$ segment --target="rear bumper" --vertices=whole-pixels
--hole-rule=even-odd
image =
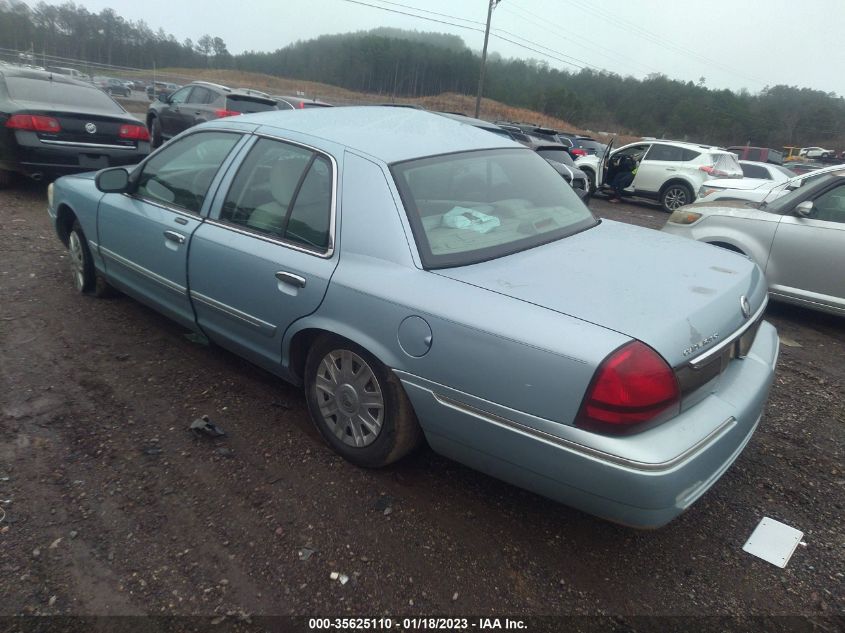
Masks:
[[[654,460],[644,459],[643,452],[625,454],[626,438],[615,440],[613,453],[572,439],[585,436],[583,431],[545,421],[535,425],[522,414],[502,415],[502,408],[398,371],[432,449],[471,467],[589,513],[623,524],[643,528],[658,528],[675,518],[707,491],[739,456],[759,423],[773,377],[780,344],[774,327],[764,321],[747,358],[733,362],[720,378],[717,391],[666,423],[636,435],[655,447],[675,443],[680,432],[696,438],[677,454]],[[697,437],[689,429],[708,429]]]
[[[112,148],[94,145],[90,146],[75,145],[54,145],[41,142],[35,134],[30,132],[18,132],[14,143],[0,160],[0,169],[17,172],[29,177],[39,176],[54,177],[103,169],[109,167],[137,164],[150,153],[149,142],[139,142],[136,148]]]

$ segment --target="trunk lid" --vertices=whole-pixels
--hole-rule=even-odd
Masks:
[[[108,145],[124,147],[134,149],[137,145],[137,140],[123,139],[119,137],[120,127],[126,124],[144,126],[141,122],[127,114],[123,115],[92,109],[84,113],[58,106],[46,108],[43,104],[18,102],[20,109],[14,113],[50,116],[56,118],[61,128],[58,133],[37,132],[38,137],[42,142],[57,141],[64,143]]]
[[[766,300],[767,288],[761,270],[745,256],[691,240],[651,230],[605,220],[596,227],[546,245],[478,264],[434,271],[443,276],[550,309],[621,333],[644,342],[656,350],[674,367],[680,367],[696,356],[715,346],[750,320],[742,314],[740,298],[746,296],[753,316]],[[518,329],[526,324],[513,324]]]

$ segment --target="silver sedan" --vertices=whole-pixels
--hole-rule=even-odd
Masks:
[[[723,247],[749,256],[764,270],[771,298],[845,316],[845,184],[845,168],[819,176],[806,185],[770,202],[719,201],[683,207],[672,214],[662,231]]]

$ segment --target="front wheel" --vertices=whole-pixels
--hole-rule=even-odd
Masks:
[[[363,467],[381,467],[398,460],[416,447],[422,439],[422,433],[409,401],[399,381],[393,373],[363,348],[347,340],[331,335],[325,335],[317,340],[309,351],[305,369],[305,394],[311,417],[326,442],[338,453],[350,462]]]
[[[110,294],[111,289],[102,277],[97,273],[87,241],[79,223],[75,221],[69,235],[68,246],[73,283],[78,292],[85,294],[92,294],[98,297],[103,297]]]
[[[685,184],[678,183],[669,185],[665,188],[661,196],[661,204],[665,212],[671,213],[680,207],[685,205],[690,204],[694,201],[692,190]]]

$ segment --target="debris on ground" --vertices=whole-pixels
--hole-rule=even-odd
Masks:
[[[227,436],[225,432],[211,421],[208,415],[203,415],[203,416],[193,421],[189,428],[196,436],[205,435],[214,438]]]
[[[801,348],[804,346],[795,340],[781,334],[779,335],[780,343],[785,346],[790,347],[797,348]]]
[[[298,550],[298,554],[299,560],[306,561],[310,559],[310,558],[316,551],[315,549],[308,547],[303,547]]]
[[[373,509],[382,513],[388,516],[392,511],[392,506],[394,501],[393,497],[386,495],[382,495],[377,499],[373,505]]]
[[[803,537],[803,532],[785,524],[765,516],[760,522],[744,545],[742,549],[747,552],[781,568],[785,568]]]
[[[142,448],[143,454],[150,456],[155,456],[160,455],[163,451],[163,449],[157,446],[147,446]]]

